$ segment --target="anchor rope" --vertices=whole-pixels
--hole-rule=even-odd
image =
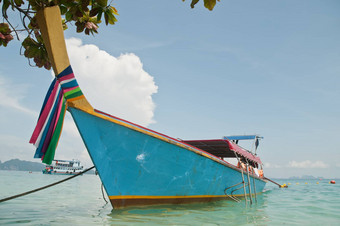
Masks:
[[[64,182],[74,178],[87,172],[95,167],[96,166],[93,166],[85,170],[67,178],[59,181],[42,187],[32,190],[19,194],[5,198],[0,200],[0,203],[7,201],[24,196],[38,191],[43,190],[47,188],[51,187]]]
[[[103,184],[102,182],[101,187],[102,196],[105,202],[108,203],[108,202],[105,198],[104,192],[103,189]]]

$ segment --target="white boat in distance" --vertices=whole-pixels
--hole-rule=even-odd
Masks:
[[[51,165],[46,165],[46,167],[43,171],[43,174],[49,174],[68,175],[77,174],[83,171],[83,167],[80,162],[79,160],[74,160],[74,159],[70,161],[64,160],[53,160]]]

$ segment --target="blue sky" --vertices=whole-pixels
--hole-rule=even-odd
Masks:
[[[288,1],[253,0],[219,2],[212,12],[205,9],[200,1],[192,10],[189,1],[157,1],[153,0],[133,1],[115,0],[113,4],[120,14],[116,25],[106,27],[102,24],[96,37],[76,34],[74,26],[70,25],[65,34],[76,76],[84,92],[94,107],[107,112],[144,125],[175,138],[188,139],[220,138],[226,135],[258,134],[265,136],[260,145],[259,154],[265,164],[265,175],[273,177],[283,177],[309,175],[339,178],[340,158],[340,88],[340,1],[316,1],[312,0]],[[0,49],[0,160],[4,161],[16,157],[27,160],[33,160],[34,148],[28,141],[35,125],[38,112],[52,77],[49,71],[30,67],[24,57],[19,55],[19,42],[14,40],[8,47]],[[85,149],[70,119],[68,119],[57,152],[57,158],[78,158],[90,166]],[[90,54],[101,59],[110,59],[107,64],[98,67],[98,59],[90,62],[86,70],[79,54]],[[90,68],[94,68],[92,76],[96,84],[84,75]],[[140,87],[146,87],[141,93],[137,93]]]

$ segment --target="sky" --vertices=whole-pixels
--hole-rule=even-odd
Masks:
[[[75,32],[75,26],[70,25],[65,34],[71,64],[79,84],[90,103],[97,109],[142,125],[175,138],[186,139],[217,139],[227,135],[257,134],[263,136],[258,151],[264,165],[264,172],[267,177],[280,178],[307,175],[329,178],[340,178],[340,28],[340,0],[287,0],[283,1],[261,0],[250,0],[234,1],[220,0],[213,11],[205,9],[201,0],[194,9],[190,9],[190,1],[115,0],[111,3],[118,9],[118,22],[112,26],[99,25],[99,35],[87,36]],[[31,161],[41,161],[33,158],[35,147],[28,142],[34,129],[45,94],[53,77],[52,72],[29,66],[27,59],[20,55],[20,41],[13,40],[6,48],[0,46],[0,158],[2,162],[15,158]],[[62,135],[56,153],[56,159],[80,159],[86,167],[93,166],[70,115],[67,114]],[[15,20],[15,14],[9,14]]]

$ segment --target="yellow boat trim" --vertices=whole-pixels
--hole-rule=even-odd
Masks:
[[[109,199],[146,199],[182,199],[199,198],[224,198],[228,196],[224,195],[203,195],[185,196],[137,196],[132,195],[128,196],[109,196]],[[244,196],[243,194],[241,195],[232,195],[235,196]]]
[[[77,100],[79,100],[85,98],[85,96],[83,95],[80,96],[68,99],[67,101],[69,102],[73,102]]]

